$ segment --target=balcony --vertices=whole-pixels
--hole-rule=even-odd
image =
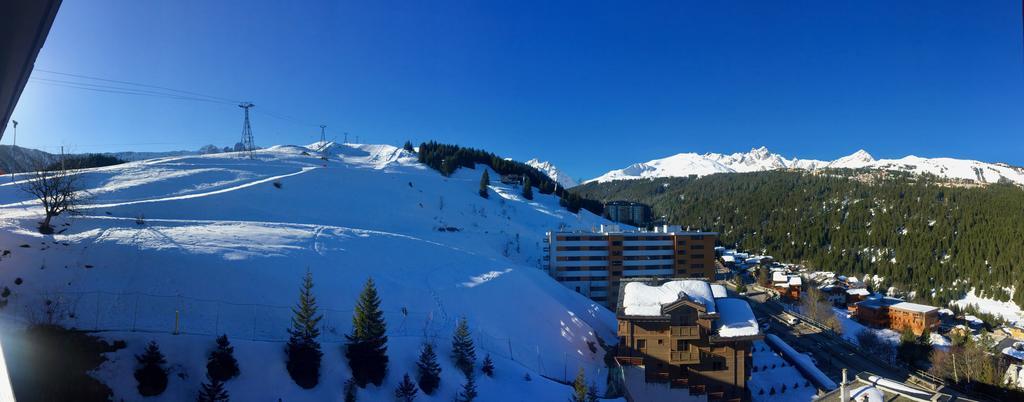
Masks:
[[[700,326],[672,326],[670,331],[673,338],[682,339],[700,339]]]
[[[700,354],[699,350],[695,349],[694,350],[684,351],[670,351],[670,362],[674,364],[695,364],[700,363]]]

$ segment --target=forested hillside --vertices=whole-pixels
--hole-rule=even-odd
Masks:
[[[768,254],[782,261],[802,262],[814,268],[849,274],[876,274],[885,278],[884,287],[894,286],[904,291],[916,290],[917,299],[936,304],[960,297],[962,293],[975,286],[989,297],[1006,300],[1011,296],[1002,287],[1020,289],[1024,276],[1024,190],[1014,185],[1000,184],[979,187],[943,181],[933,177],[863,171],[841,170],[815,173],[784,171],[709,175],[701,178],[674,178],[590,183],[573,189],[583,197],[604,200],[623,199],[651,203],[656,216],[666,215],[669,222],[720,232],[722,244]],[[1018,305],[1024,305],[1024,292],[1016,292],[1013,298]]]

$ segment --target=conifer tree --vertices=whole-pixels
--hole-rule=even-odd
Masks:
[[[223,382],[238,376],[240,372],[237,361],[233,355],[233,346],[231,346],[225,333],[216,340],[217,345],[216,349],[211,352],[208,358],[207,369],[208,375],[213,379]]]
[[[166,362],[165,358],[155,341],[150,341],[142,355],[136,355],[136,360],[140,366],[135,370],[134,375],[138,383],[137,388],[140,395],[145,396],[155,396],[164,392],[168,384],[167,369],[163,366]]]
[[[208,374],[207,377],[207,382],[201,384],[201,388],[197,398],[197,402],[229,402],[229,393],[224,389],[224,385],[223,381],[214,378]]]
[[[429,343],[425,343],[421,351],[419,359],[417,363],[419,377],[418,382],[420,388],[425,394],[430,395],[437,389],[440,381],[440,376],[441,368],[437,361],[437,356],[433,349],[433,345]]]
[[[583,368],[581,367],[578,371],[578,373],[573,383],[573,393],[570,402],[587,402],[588,387],[586,382],[585,375]]]
[[[456,402],[472,402],[478,395],[476,389],[474,377],[471,372],[467,377],[467,380],[462,389],[459,393],[455,398]]]
[[[316,299],[312,292],[313,284],[312,274],[308,269],[303,281],[297,306],[293,310],[292,326],[288,331],[290,335],[286,348],[287,360],[286,367],[292,379],[301,387],[307,389],[312,388],[318,384],[322,353],[317,337],[320,333],[318,325],[323,316],[317,313]]]
[[[411,142],[407,140],[404,144],[403,147],[403,149],[409,152],[414,152],[414,148]]]
[[[357,398],[357,385],[353,379],[350,379],[345,382],[344,387],[344,402],[356,402]]]
[[[403,380],[395,390],[395,396],[398,401],[403,402],[411,402],[415,400],[418,390],[415,384],[411,380],[408,374],[404,374]]]
[[[478,193],[481,197],[485,199],[489,197],[488,190],[488,186],[490,181],[488,172],[485,168],[481,177],[479,189]]]
[[[481,367],[483,373],[489,377],[493,377],[494,371],[494,367],[493,362],[489,353],[486,354]]]
[[[523,184],[522,195],[525,199],[529,200],[533,200],[533,192],[531,182],[529,177],[526,177]]]
[[[453,336],[452,344],[453,348],[453,356],[456,367],[460,369],[467,377],[471,376],[473,372],[476,358],[475,350],[466,318],[462,317],[459,322]]]
[[[365,387],[368,382],[380,386],[386,374],[388,365],[386,326],[380,306],[381,301],[377,293],[373,280],[369,278],[366,283],[357,303],[353,316],[353,331],[351,335],[346,335],[347,343],[345,352],[356,383],[361,387]]]

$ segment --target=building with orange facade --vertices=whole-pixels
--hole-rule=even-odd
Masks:
[[[546,237],[545,258],[549,274],[564,285],[614,310],[620,284],[623,279],[640,277],[653,278],[700,278],[710,280],[714,278],[716,265],[714,247],[719,234],[712,232],[683,231],[679,226],[661,226],[652,231],[636,230],[623,230],[617,225],[602,225],[597,231],[548,232]]]
[[[906,302],[900,299],[885,297],[866,299],[854,304],[853,315],[858,321],[878,327],[889,328],[898,331],[910,330],[916,335],[921,335],[925,331],[933,331],[937,329],[939,324],[938,308],[921,304]]]

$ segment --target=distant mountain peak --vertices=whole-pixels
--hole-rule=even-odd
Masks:
[[[856,168],[865,167],[876,162],[876,161],[872,155],[863,149],[859,149],[859,150],[849,155],[840,158],[828,164],[830,167],[847,168]]]
[[[570,188],[579,185],[578,181],[562,171],[549,161],[542,161],[536,158],[532,158],[524,163],[539,170],[547,175],[553,180],[555,180],[561,186],[565,188]]]

